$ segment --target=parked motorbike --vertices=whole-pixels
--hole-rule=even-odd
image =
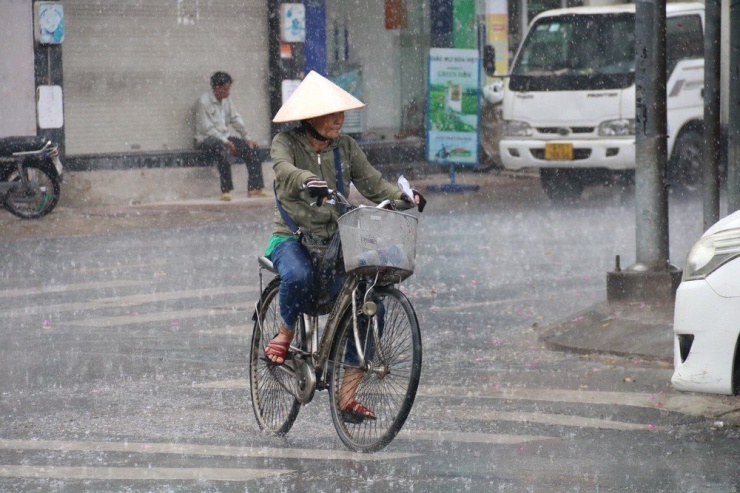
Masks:
[[[57,145],[41,137],[12,137],[0,138],[0,203],[10,212],[21,218],[28,219],[40,218],[51,212],[59,202],[63,170]]]

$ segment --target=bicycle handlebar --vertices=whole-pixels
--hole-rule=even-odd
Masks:
[[[385,199],[374,207],[376,208],[394,210],[407,210],[417,206],[416,205],[402,199]],[[338,201],[343,205],[353,208],[356,206],[350,202],[345,196],[338,191],[329,188],[329,196]]]
[[[375,206],[375,208],[402,211],[418,207],[416,203],[401,199],[386,199]],[[342,193],[337,190],[328,188],[329,195],[326,204],[335,205],[338,200],[340,204],[352,209],[357,207],[356,205],[351,203]],[[312,202],[310,206],[318,206],[318,202]],[[304,190],[307,188],[305,185],[300,189]]]

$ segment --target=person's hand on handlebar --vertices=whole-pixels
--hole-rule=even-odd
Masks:
[[[308,192],[310,197],[316,198],[316,202],[317,208],[325,204],[330,194],[327,182],[322,180],[316,179],[310,179],[305,182],[304,185]]]

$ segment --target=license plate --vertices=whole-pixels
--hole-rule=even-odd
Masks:
[[[57,171],[59,175],[62,175],[63,171],[63,167],[61,162],[59,158],[57,157],[53,157],[52,160]]]
[[[550,160],[569,161],[573,160],[573,144],[569,143],[547,143],[545,147],[545,159]]]

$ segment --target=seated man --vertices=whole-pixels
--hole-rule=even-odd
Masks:
[[[235,110],[230,98],[230,90],[233,80],[229,74],[224,72],[215,72],[211,78],[211,90],[203,94],[195,103],[195,147],[203,151],[209,160],[215,160],[220,177],[221,200],[230,201],[233,188],[231,165],[228,154],[236,156],[245,162],[248,174],[247,190],[250,197],[269,197],[263,190],[262,164],[259,159],[257,151],[257,143],[249,138],[241,115]],[[230,136],[229,126],[237,131],[242,138]]]

